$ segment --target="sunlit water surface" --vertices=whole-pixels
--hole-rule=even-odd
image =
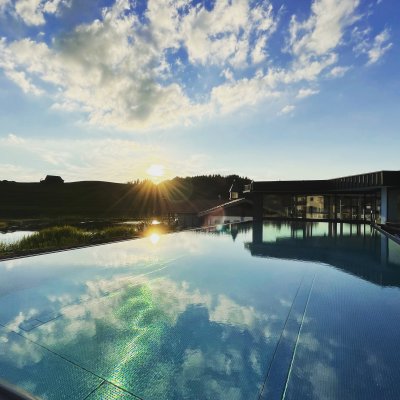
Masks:
[[[70,251],[0,262],[0,377],[44,399],[136,399],[162,400],[185,399],[241,400],[254,399],[400,399],[400,247],[366,226],[319,223],[265,224],[236,224],[205,232],[185,232]]]
[[[0,232],[0,243],[11,244],[9,243],[14,243],[20,240],[25,237],[27,237],[36,232],[32,231],[16,231],[14,232]]]

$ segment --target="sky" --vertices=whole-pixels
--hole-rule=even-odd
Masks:
[[[47,174],[60,175],[67,181],[96,180],[123,182],[154,176],[158,179],[205,174],[237,174],[257,180],[322,179],[386,169],[400,170],[400,59],[399,55],[400,7],[398,0],[192,0],[0,0],[0,180],[38,181]]]

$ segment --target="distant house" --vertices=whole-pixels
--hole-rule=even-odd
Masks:
[[[64,180],[59,176],[47,175],[45,179],[43,179],[40,181],[41,183],[50,184],[60,184],[64,183]]]

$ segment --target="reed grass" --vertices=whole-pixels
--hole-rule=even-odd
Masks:
[[[15,255],[25,253],[58,249],[109,241],[111,240],[132,238],[137,237],[139,233],[137,227],[129,226],[113,226],[102,229],[88,231],[83,229],[67,225],[63,226],[57,226],[43,229],[29,236],[26,236],[19,240],[13,243],[4,243],[0,242],[0,255],[6,255],[10,254]]]

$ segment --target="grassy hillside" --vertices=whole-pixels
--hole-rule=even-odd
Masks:
[[[74,216],[95,217],[142,217],[179,211],[180,207],[186,210],[188,205],[198,209],[206,208],[214,202],[227,200],[229,196],[229,189],[234,179],[244,183],[250,180],[233,175],[226,177],[218,175],[181,178],[175,178],[156,185],[149,181],[139,181],[125,184],[96,181],[87,181],[58,184],[32,183],[0,182],[0,218],[49,218]]]

